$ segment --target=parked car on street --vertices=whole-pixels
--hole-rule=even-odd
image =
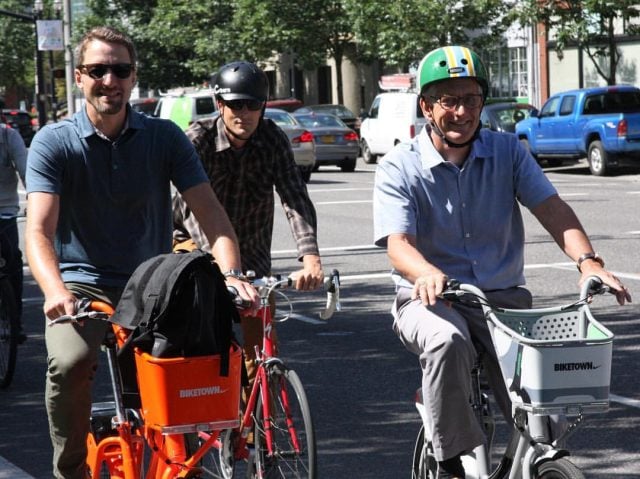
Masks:
[[[302,126],[291,114],[284,110],[266,107],[264,117],[273,121],[286,133],[290,141],[295,161],[300,171],[305,182],[309,182],[315,163],[315,145],[313,139],[313,134]]]
[[[381,93],[375,97],[368,112],[364,115],[360,130],[362,156],[365,163],[376,163],[378,156],[382,156],[392,149],[396,144],[409,141],[419,133],[426,122],[419,105],[419,98],[417,93],[404,91],[390,91]]]
[[[19,132],[26,146],[29,147],[32,139],[35,134],[34,128],[32,124],[32,118],[28,111],[16,109],[2,109],[2,113],[0,116],[0,121],[7,124],[12,128]]]
[[[216,116],[218,113],[213,90],[205,89],[192,91],[182,90],[174,90],[160,97],[153,116],[172,120],[185,131],[193,122],[201,119]]]
[[[131,106],[134,110],[145,114],[149,116],[155,116],[156,109],[159,102],[159,97],[142,97],[144,98],[133,99],[129,101]]]
[[[481,123],[483,127],[495,131],[502,132],[515,133],[516,123],[529,117],[531,113],[535,108],[530,104],[513,102],[497,102],[486,104],[483,108],[481,115]]]
[[[355,170],[359,149],[359,139],[357,133],[336,116],[329,114],[315,113],[297,114],[293,115],[296,120],[313,134],[315,145],[316,160],[314,170],[323,165],[335,165],[345,172],[351,172]]]
[[[267,108],[272,108],[284,110],[288,112],[293,112],[304,104],[302,101],[296,98],[281,98],[279,99],[271,99],[267,100],[266,105]]]
[[[311,113],[322,113],[334,115],[347,125],[351,129],[355,131],[359,135],[361,119],[344,105],[336,104],[319,104],[317,105],[306,105],[294,111],[294,114]]]
[[[619,85],[572,90],[558,93],[551,96],[542,107],[539,113],[534,111],[529,118],[516,124],[516,135],[537,159],[547,158],[560,162],[565,158],[574,159],[586,157],[591,173],[598,176],[604,176],[614,168],[625,163],[640,165],[640,89],[634,86]]]

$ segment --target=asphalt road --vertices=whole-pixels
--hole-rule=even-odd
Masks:
[[[284,358],[298,371],[309,396],[317,428],[320,477],[334,479],[391,479],[410,476],[413,442],[420,425],[412,400],[421,378],[416,357],[405,351],[391,330],[390,306],[394,292],[388,276],[389,267],[384,252],[372,245],[371,196],[375,166],[359,163],[356,172],[346,173],[327,167],[313,174],[308,188],[317,208],[320,231],[320,243],[325,269],[338,268],[343,278],[342,311],[326,324],[314,318],[324,302],[320,294],[291,294],[298,317],[278,326]],[[585,421],[569,441],[573,459],[591,479],[627,479],[640,477],[638,462],[640,421],[640,387],[636,378],[639,367],[640,293],[640,221],[640,170],[605,178],[591,177],[583,164],[546,170],[563,197],[573,206],[608,266],[627,284],[637,302],[620,309],[611,297],[599,297],[592,309],[600,320],[615,333],[611,391],[612,399],[609,413],[586,416]],[[25,326],[30,338],[19,351],[19,364],[14,382],[9,389],[0,392],[0,478],[50,478],[50,448],[43,397],[46,354],[43,339],[42,298],[27,270],[25,294]],[[578,275],[574,267],[527,212],[526,270],[528,285],[536,297],[536,305],[565,303],[576,297]],[[278,213],[273,247],[275,272],[286,273],[297,267],[293,243],[283,215]],[[95,391],[96,400],[105,400],[104,380]]]

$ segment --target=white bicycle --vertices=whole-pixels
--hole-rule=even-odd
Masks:
[[[491,305],[482,291],[473,286],[452,281],[442,297],[450,302],[480,305],[487,320],[506,386],[510,395],[514,425],[504,452],[498,464],[492,466],[491,455],[496,424],[489,399],[481,378],[482,369],[480,358],[471,374],[472,388],[471,404],[486,435],[486,443],[478,447],[471,453],[462,457],[467,479],[585,479],[583,473],[566,457],[571,454],[562,446],[568,437],[579,425],[587,413],[606,412],[608,408],[613,334],[593,317],[588,306],[594,295],[611,291],[593,276],[586,281],[576,302],[555,307],[520,310],[499,308]],[[416,396],[416,406],[421,416],[423,425],[419,432],[414,451],[412,479],[438,479],[438,464],[434,457],[420,388]],[[568,420],[563,432],[557,437],[552,436],[551,415],[565,416]]]

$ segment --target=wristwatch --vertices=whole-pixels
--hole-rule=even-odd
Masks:
[[[237,279],[242,280],[244,279],[244,275],[242,271],[238,269],[230,269],[224,273],[224,278],[233,277]]]
[[[586,253],[581,255],[577,261],[576,265],[578,270],[581,272],[581,266],[584,261],[589,260],[593,260],[597,262],[603,267],[604,267],[605,263],[603,259],[597,254],[599,253],[592,252],[590,253]]]

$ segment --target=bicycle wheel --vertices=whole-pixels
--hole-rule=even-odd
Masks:
[[[15,301],[12,288],[6,277],[0,279],[0,388],[6,388],[11,383],[14,373],[16,362],[18,339],[18,330]]]
[[[220,433],[219,440],[220,446],[211,448],[203,457],[199,466],[202,470],[200,477],[206,478],[223,479],[232,479],[237,468],[234,458],[232,430],[225,430]],[[198,438],[196,449],[202,445],[207,440],[203,438]]]
[[[412,475],[412,479],[432,479],[436,478],[437,472],[437,462],[435,459],[430,442],[426,444],[424,442],[424,426],[422,426],[419,432],[414,449]]]
[[[271,404],[271,416],[266,423],[271,429],[273,438],[272,453],[269,453],[265,431],[265,418],[263,418],[262,401],[261,395],[256,406],[254,439],[255,443],[255,466],[254,477],[258,479],[274,479],[279,478],[312,479],[316,478],[316,449],[314,428],[307,398],[298,375],[293,371],[281,365],[276,364],[269,367],[267,372],[269,392]]]
[[[584,475],[575,465],[565,458],[562,458],[551,461],[545,462],[538,467],[538,472],[535,477],[538,479],[585,479]]]

